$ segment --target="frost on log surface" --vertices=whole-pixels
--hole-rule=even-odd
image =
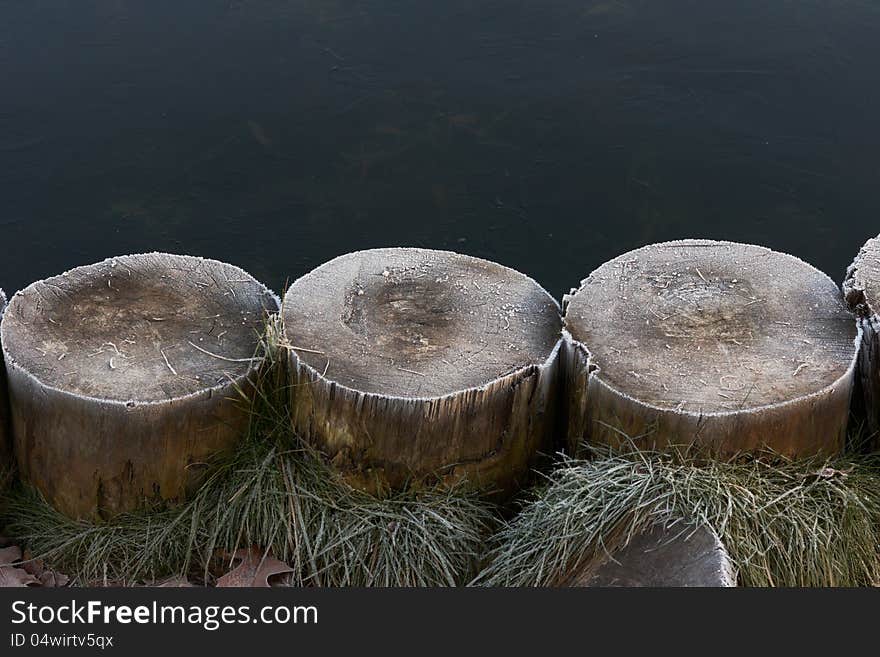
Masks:
[[[659,524],[633,537],[626,546],[607,556],[604,561],[572,577],[568,585],[584,587],[736,587],[736,570],[724,546],[714,531],[703,525],[696,528],[668,527]]]
[[[91,518],[111,515],[140,506],[146,499],[175,501],[182,499],[209,457],[235,444],[247,421],[247,409],[236,400],[258,363],[253,359],[266,314],[279,310],[276,295],[239,268],[216,261],[187,256],[154,253],[113,258],[35,283],[13,296],[2,325],[2,340],[10,389],[14,446],[22,475],[58,509],[73,517]]]
[[[357,252],[333,259],[292,284],[285,298],[283,314],[285,336],[290,350],[292,418],[295,429],[325,452],[352,484],[373,491],[439,481],[451,483],[466,479],[476,486],[512,491],[540,449],[550,446],[557,356],[562,323],[558,303],[533,280],[516,271],[488,261],[449,252],[407,248],[389,248]]]
[[[860,397],[858,405],[865,415],[868,430],[873,447],[880,447],[880,318],[877,313],[880,308],[880,238],[872,238],[867,241],[847,271],[843,289],[848,306],[856,315],[863,334],[857,369],[857,390]]]
[[[5,488],[12,466],[12,449],[10,437],[8,398],[5,369],[3,365],[2,353],[0,353],[0,492]],[[0,287],[0,320],[3,317],[7,302],[4,291]]]
[[[565,314],[570,446],[583,438],[598,443],[654,448],[690,444],[718,457],[769,448],[786,455],[831,454],[843,447],[860,335],[837,287],[826,275],[794,257],[757,246],[701,240],[687,240],[652,245],[622,255],[596,269],[566,301]]]

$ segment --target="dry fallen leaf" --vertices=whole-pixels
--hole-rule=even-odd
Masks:
[[[28,572],[36,577],[40,577],[45,571],[45,565],[42,559],[33,559],[28,550],[25,550],[22,557],[23,562],[19,565]]]
[[[8,566],[0,566],[0,588],[27,587],[32,584],[38,585],[41,583],[33,576],[22,569]]]
[[[270,587],[269,578],[294,571],[287,564],[256,548],[252,547],[248,549],[240,549],[235,552],[233,559],[241,561],[233,570],[219,578],[216,583],[216,587]]]
[[[20,565],[25,571],[37,578],[41,586],[49,588],[65,587],[69,582],[68,576],[50,569],[46,567],[45,562],[41,559],[34,559],[29,550],[24,550],[23,561]]]
[[[0,549],[0,587],[20,587],[32,585],[46,587],[62,587],[68,585],[69,577],[46,568],[44,562],[39,559],[31,559],[28,553],[23,554],[19,546],[11,546]]]
[[[39,584],[39,580],[22,568],[15,565],[22,558],[22,551],[16,546],[13,546],[0,549],[0,588],[17,587],[25,587],[31,584]]]
[[[70,580],[68,576],[51,570],[46,570],[39,576],[40,586],[48,588],[58,588],[67,586]]]
[[[9,546],[11,547],[0,548],[0,566],[8,566],[14,564],[22,559],[22,552],[20,548],[16,546]]]

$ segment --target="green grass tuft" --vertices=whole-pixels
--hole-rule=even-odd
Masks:
[[[521,512],[494,537],[489,564],[474,582],[483,585],[545,586],[559,584],[571,574],[628,541],[631,536],[654,523],[684,518],[711,526],[723,540],[738,571],[739,584],[749,586],[865,586],[880,583],[880,457],[843,457],[832,460],[791,461],[780,458],[734,462],[698,462],[679,456],[648,453],[617,455],[605,452],[586,460],[566,460],[526,502]]]

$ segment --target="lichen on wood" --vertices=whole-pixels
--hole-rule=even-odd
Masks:
[[[720,458],[769,449],[788,456],[836,453],[844,443],[860,333],[836,286],[826,275],[794,257],[757,246],[705,240],[687,240],[651,245],[625,254],[597,268],[565,301],[565,351],[570,447],[585,439],[592,443],[653,449],[674,446],[695,447]]]
[[[112,258],[34,283],[12,297],[2,325],[3,348],[9,381],[15,454],[23,478],[41,492],[52,505],[72,517],[95,518],[130,510],[150,501],[172,502],[184,499],[213,455],[234,445],[247,425],[248,412],[240,397],[250,394],[248,383],[259,364],[257,345],[267,314],[278,311],[278,297],[241,269],[221,262],[189,256],[153,253]]]
[[[283,310],[284,332],[290,355],[292,425],[297,432],[323,451],[350,483],[373,493],[426,483],[467,481],[477,487],[510,492],[522,482],[540,450],[550,450],[555,414],[557,367],[561,321],[558,303],[533,280],[513,270],[488,261],[449,252],[409,248],[389,248],[357,252],[334,259],[295,282],[286,293]]]

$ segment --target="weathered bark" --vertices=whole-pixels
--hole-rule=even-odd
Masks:
[[[701,240],[689,240],[652,245],[623,255],[599,267],[565,300],[565,353],[570,447],[581,442],[645,448],[690,447],[721,458],[768,449],[788,456],[836,453],[844,444],[860,334],[835,284],[824,274],[796,258],[756,246]]]
[[[210,458],[235,445],[245,430],[249,415],[241,396],[252,392],[249,383],[259,363],[254,357],[265,316],[279,309],[278,297],[241,269],[216,261],[167,253],[117,257],[32,284],[12,298],[2,325],[2,339],[9,385],[15,453],[23,478],[39,490],[55,508],[75,518],[105,517],[135,508],[147,501],[178,501],[184,499]]]
[[[880,448],[880,318],[877,313],[880,308],[880,238],[873,238],[868,240],[847,270],[846,277],[842,287],[848,307],[855,314],[862,333],[862,340],[856,372],[856,392],[858,396],[853,405],[864,418],[867,431],[865,448]]]
[[[290,354],[292,423],[295,430],[324,452],[353,485],[374,492],[438,482],[453,483],[466,479],[474,486],[509,493],[521,483],[538,452],[551,446],[561,322],[558,303],[531,278],[495,263],[454,253],[410,248],[366,250],[336,258],[295,282],[286,294],[282,317]]]
[[[626,546],[608,555],[604,561],[593,564],[573,575],[566,585],[578,587],[736,587],[736,570],[725,548],[714,531],[704,525],[696,528],[669,527],[659,524],[632,538]]]
[[[13,462],[9,420],[8,395],[5,370],[3,363],[2,351],[0,351],[0,492],[6,487],[13,468]],[[7,299],[2,288],[0,288],[0,320],[2,320],[7,304]]]

